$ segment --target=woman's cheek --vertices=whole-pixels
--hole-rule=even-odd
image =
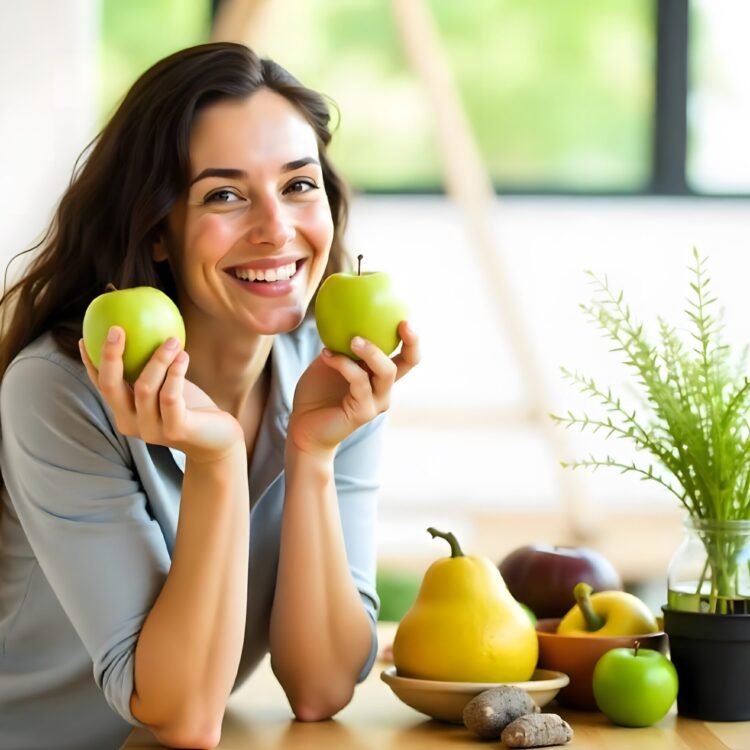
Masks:
[[[238,230],[226,216],[214,214],[208,214],[201,217],[196,223],[188,235],[186,245],[186,254],[195,260],[215,261],[221,258],[229,251],[236,240]]]
[[[331,215],[330,207],[327,201],[322,201],[312,205],[308,220],[308,235],[312,241],[316,254],[327,256],[333,239],[334,231],[333,219]]]

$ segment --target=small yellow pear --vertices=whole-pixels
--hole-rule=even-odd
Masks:
[[[577,602],[558,624],[557,633],[566,635],[587,636],[617,636],[638,635],[659,632],[658,623],[646,604],[632,594],[620,591],[608,591],[592,593],[592,587],[584,581],[575,585],[574,594]]]
[[[510,594],[497,568],[488,558],[464,555],[454,535],[429,528],[428,532],[449,542],[452,556],[434,562],[426,572],[416,600],[399,624],[393,646],[394,662],[399,676],[446,681],[477,682],[511,682],[528,680],[533,674],[538,658],[538,641],[535,628],[523,608]]]

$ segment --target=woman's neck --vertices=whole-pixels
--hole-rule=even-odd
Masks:
[[[273,344],[274,336],[256,335],[235,336],[226,333],[222,335],[193,328],[188,328],[186,349],[191,359],[186,377],[205,392],[219,407],[242,421],[249,406],[256,403],[259,390],[266,392],[267,378],[263,377]]]

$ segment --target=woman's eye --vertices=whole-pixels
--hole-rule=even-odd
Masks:
[[[204,199],[204,203],[232,203],[241,199],[233,191],[225,189],[221,189],[210,194]]]
[[[285,189],[284,193],[305,193],[317,189],[317,185],[313,181],[306,179],[301,180],[296,180],[288,185]]]

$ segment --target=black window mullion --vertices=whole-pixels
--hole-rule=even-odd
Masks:
[[[684,195],[689,192],[686,179],[688,67],[688,30],[689,0],[657,0],[657,38],[653,157],[653,166],[651,192],[658,194]]]

